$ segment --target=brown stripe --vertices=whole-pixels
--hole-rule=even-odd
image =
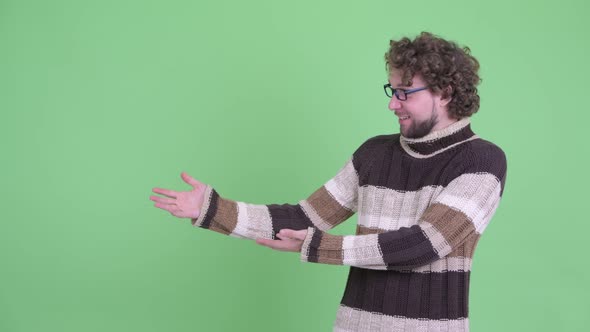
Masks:
[[[357,235],[377,234],[386,232],[388,231],[383,229],[377,228],[371,228],[360,225],[357,224],[356,231],[356,235]]]
[[[343,236],[336,236],[326,233],[322,233],[323,235],[320,242],[318,250],[318,263],[332,264],[341,265],[343,264]]]
[[[347,219],[355,213],[337,202],[323,185],[313,193],[310,196],[307,200],[320,217],[323,220],[332,226],[335,226]]]
[[[234,231],[237,224],[238,209],[237,202],[228,199],[224,199],[220,197],[218,200],[217,210],[210,225],[209,229],[224,234],[228,235]]]
[[[475,232],[475,227],[469,218],[462,212],[451,208],[445,205],[439,203],[435,203],[428,207],[424,213],[421,219],[433,225],[444,238],[451,247],[454,248],[463,240]]]
[[[465,242],[461,245],[455,248],[447,257],[463,257],[472,258],[476,247],[481,235],[477,233],[473,233],[473,234],[469,236]]]

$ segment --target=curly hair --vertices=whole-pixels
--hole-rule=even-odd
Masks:
[[[448,107],[449,116],[459,119],[470,116],[479,110],[480,99],[476,86],[482,81],[478,75],[479,63],[471,54],[468,47],[461,48],[454,42],[448,41],[427,32],[423,32],[412,41],[406,37],[398,41],[390,40],[390,48],[385,54],[386,68],[389,72],[393,69],[400,70],[402,74],[402,84],[410,86],[414,75],[418,74],[428,85],[430,90],[435,93],[441,92],[443,98],[451,97]]]

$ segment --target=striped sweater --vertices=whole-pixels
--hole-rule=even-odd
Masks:
[[[506,177],[506,159],[502,150],[492,143],[478,137],[471,129],[469,117],[419,139],[409,139],[397,134],[375,136],[362,143],[335,176],[298,204],[282,204],[258,205],[234,201],[222,197],[208,184],[200,216],[192,221],[193,225],[240,238],[272,238],[283,228],[308,230],[300,255],[302,261],[350,266],[346,287],[334,322],[334,331],[469,331],[468,296],[472,259],[478,240],[490,221],[500,201]],[[358,212],[356,235],[333,235],[326,232]]]

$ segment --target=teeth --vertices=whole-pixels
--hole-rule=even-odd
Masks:
[[[400,117],[400,119],[404,120],[409,118],[409,116],[403,116],[405,117]]]

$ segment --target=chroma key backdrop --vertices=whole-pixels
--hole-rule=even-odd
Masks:
[[[590,268],[587,263],[589,163],[588,132],[590,113],[587,106],[590,48],[589,4],[584,1],[310,1],[117,0],[81,1],[0,0],[0,185],[0,332],[228,331],[330,331],[347,282],[348,266],[302,263],[297,253],[279,252],[249,241],[205,230],[154,206],[152,189],[191,190],[180,176],[183,171],[218,190],[223,197],[253,204],[297,204],[334,176],[360,144],[372,136],[399,133],[399,126],[382,88],[387,79],[384,57],[391,39],[416,36],[425,30],[468,47],[481,64],[480,109],[472,118],[472,128],[479,136],[500,146],[506,154],[508,167],[505,189],[497,211],[480,240],[473,258],[469,296],[469,318],[471,331],[585,331],[590,324]],[[356,214],[329,233],[341,235],[356,233]]]

